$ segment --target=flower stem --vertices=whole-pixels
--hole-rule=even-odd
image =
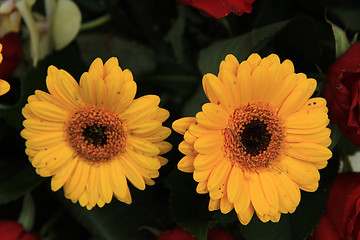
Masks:
[[[106,14],[98,18],[82,24],[80,28],[80,31],[90,30],[102,25],[109,21],[111,18],[110,14]]]

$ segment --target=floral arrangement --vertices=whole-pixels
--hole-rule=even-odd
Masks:
[[[337,1],[191,0],[102,1],[98,0],[6,0],[0,2],[0,106],[2,156],[0,162],[0,240],[25,240],[90,239],[223,240],[246,239],[323,240],[359,239],[360,235],[360,209],[358,205],[360,193],[360,43],[358,39],[360,6],[357,0]]]

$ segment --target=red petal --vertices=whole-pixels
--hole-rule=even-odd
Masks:
[[[226,16],[231,12],[232,12],[238,15],[242,15],[244,12],[249,13],[251,12],[252,8],[251,4],[255,0],[179,0],[180,3],[183,4],[192,6],[202,11],[203,11],[216,18],[221,18]]]

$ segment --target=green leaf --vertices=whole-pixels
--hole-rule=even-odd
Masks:
[[[181,5],[178,5],[178,11],[179,15],[177,20],[176,21],[173,25],[168,34],[169,41],[173,48],[176,58],[181,62],[184,58],[182,38],[184,33],[186,20],[185,15],[185,7]]]
[[[38,175],[36,173],[34,169],[30,164],[26,164],[25,167],[19,170],[7,179],[3,179],[0,183],[0,204],[6,204],[10,202],[19,198],[39,185],[43,179]]]
[[[339,18],[344,26],[350,31],[357,32],[355,31],[360,31],[360,8],[358,7],[346,7],[337,5],[336,7],[330,7],[328,11],[333,14],[338,18]]]
[[[51,31],[55,49],[58,50],[62,49],[75,39],[80,29],[81,21],[81,13],[77,5],[73,1],[69,0],[58,0],[53,14],[53,18],[51,20]]]
[[[345,31],[340,28],[339,27],[328,20],[328,23],[331,25],[335,40],[335,45],[336,57],[338,57],[344,53],[349,48],[350,44],[349,42],[346,34]]]
[[[244,236],[248,240],[256,240],[260,239],[273,240],[294,240],[291,230],[289,218],[289,215],[282,215],[280,220],[278,223],[274,223],[270,222],[266,223],[261,222],[257,217],[255,213],[250,223],[246,226],[240,225],[240,230]]]
[[[89,65],[98,57],[102,58],[104,62],[111,57],[117,57],[119,61],[120,67],[123,69],[128,68],[136,76],[146,73],[151,72],[155,69],[156,65],[156,61],[155,54],[151,49],[146,46],[136,42],[132,42],[118,37],[113,37],[109,38],[107,35],[99,33],[85,33],[81,34],[77,37],[77,41],[81,52],[81,56],[85,62]]]
[[[178,225],[182,226],[186,230],[200,240],[207,240],[207,233],[210,223],[212,214],[208,209],[208,203],[209,199],[208,196],[200,195],[196,192],[196,184],[192,178],[190,174],[185,174],[175,169],[170,175],[168,180],[168,184],[170,188],[170,209],[173,216]]]
[[[210,73],[217,74],[219,68],[220,62],[224,59],[227,54],[232,54],[237,57],[238,60],[241,61],[248,57],[264,40],[269,40],[273,37],[287,25],[291,21],[286,19],[286,21],[278,22],[264,27],[256,28],[249,32],[238,37],[218,41],[208,47],[204,49],[200,52],[199,61],[199,67],[202,74]]]
[[[159,192],[154,185],[143,191],[138,190],[134,188],[130,189],[133,201],[130,205],[121,202],[114,198],[110,204],[107,204],[102,208],[95,207],[92,211],[82,207],[78,204],[74,204],[69,200],[65,199],[62,194],[56,194],[62,202],[64,202],[65,206],[84,227],[90,231],[93,235],[105,240],[112,240],[125,239],[138,240],[147,239],[153,234],[146,229],[148,226],[153,227],[156,222],[161,220],[163,215],[168,213],[164,207],[167,204],[163,202],[164,198]]]

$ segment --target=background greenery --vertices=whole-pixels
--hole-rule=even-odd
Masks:
[[[110,15],[110,20],[100,26],[81,31],[74,41],[63,50],[54,52],[40,62],[36,68],[32,67],[32,62],[28,52],[11,79],[7,79],[11,86],[10,92],[1,97],[0,152],[0,218],[17,220],[20,215],[29,223],[33,222],[31,230],[39,233],[44,240],[69,239],[151,239],[155,239],[158,233],[179,225],[183,227],[201,240],[205,240],[208,227],[216,226],[225,229],[236,239],[296,239],[306,239],[316,225],[324,210],[329,189],[338,170],[340,161],[346,161],[347,155],[358,150],[350,144],[339,144],[333,149],[334,155],[326,168],[320,171],[321,177],[319,189],[314,193],[301,193],[302,199],[298,208],[294,214],[282,215],[279,223],[263,223],[255,216],[247,226],[241,226],[233,211],[226,215],[207,211],[208,195],[200,195],[195,192],[196,184],[190,175],[177,170],[176,165],[183,155],[176,150],[182,136],[174,132],[167,140],[173,144],[173,150],[165,156],[170,162],[160,169],[160,177],[155,179],[156,184],[142,191],[130,186],[134,202],[129,206],[114,199],[109,205],[89,211],[66,199],[61,189],[55,193],[50,190],[50,178],[41,178],[35,172],[24,152],[24,141],[19,135],[23,119],[21,111],[28,97],[37,89],[45,90],[46,68],[51,65],[64,69],[78,79],[96,57],[100,57],[105,61],[112,56],[118,57],[121,67],[131,69],[138,85],[137,96],[156,94],[161,97],[161,107],[168,109],[172,114],[164,124],[169,127],[174,120],[184,116],[194,116],[207,100],[201,88],[202,75],[209,72],[217,74],[220,61],[231,52],[241,61],[255,51],[264,57],[272,53],[278,54],[281,60],[289,59],[293,61],[296,72],[302,72],[318,80],[318,88],[314,95],[320,96],[327,69],[336,57],[336,46],[340,46],[340,37],[334,38],[333,28],[339,27],[337,33],[351,40],[360,29],[360,4],[358,0],[270,0],[254,0],[252,13],[239,16],[230,13],[226,18],[216,19],[205,15],[190,7],[177,4],[174,0],[74,0],[81,10],[83,24],[105,15]],[[33,8],[42,12],[42,1],[38,1]],[[332,138],[336,141],[338,135],[335,130]],[[25,53],[27,37],[23,36]]]

